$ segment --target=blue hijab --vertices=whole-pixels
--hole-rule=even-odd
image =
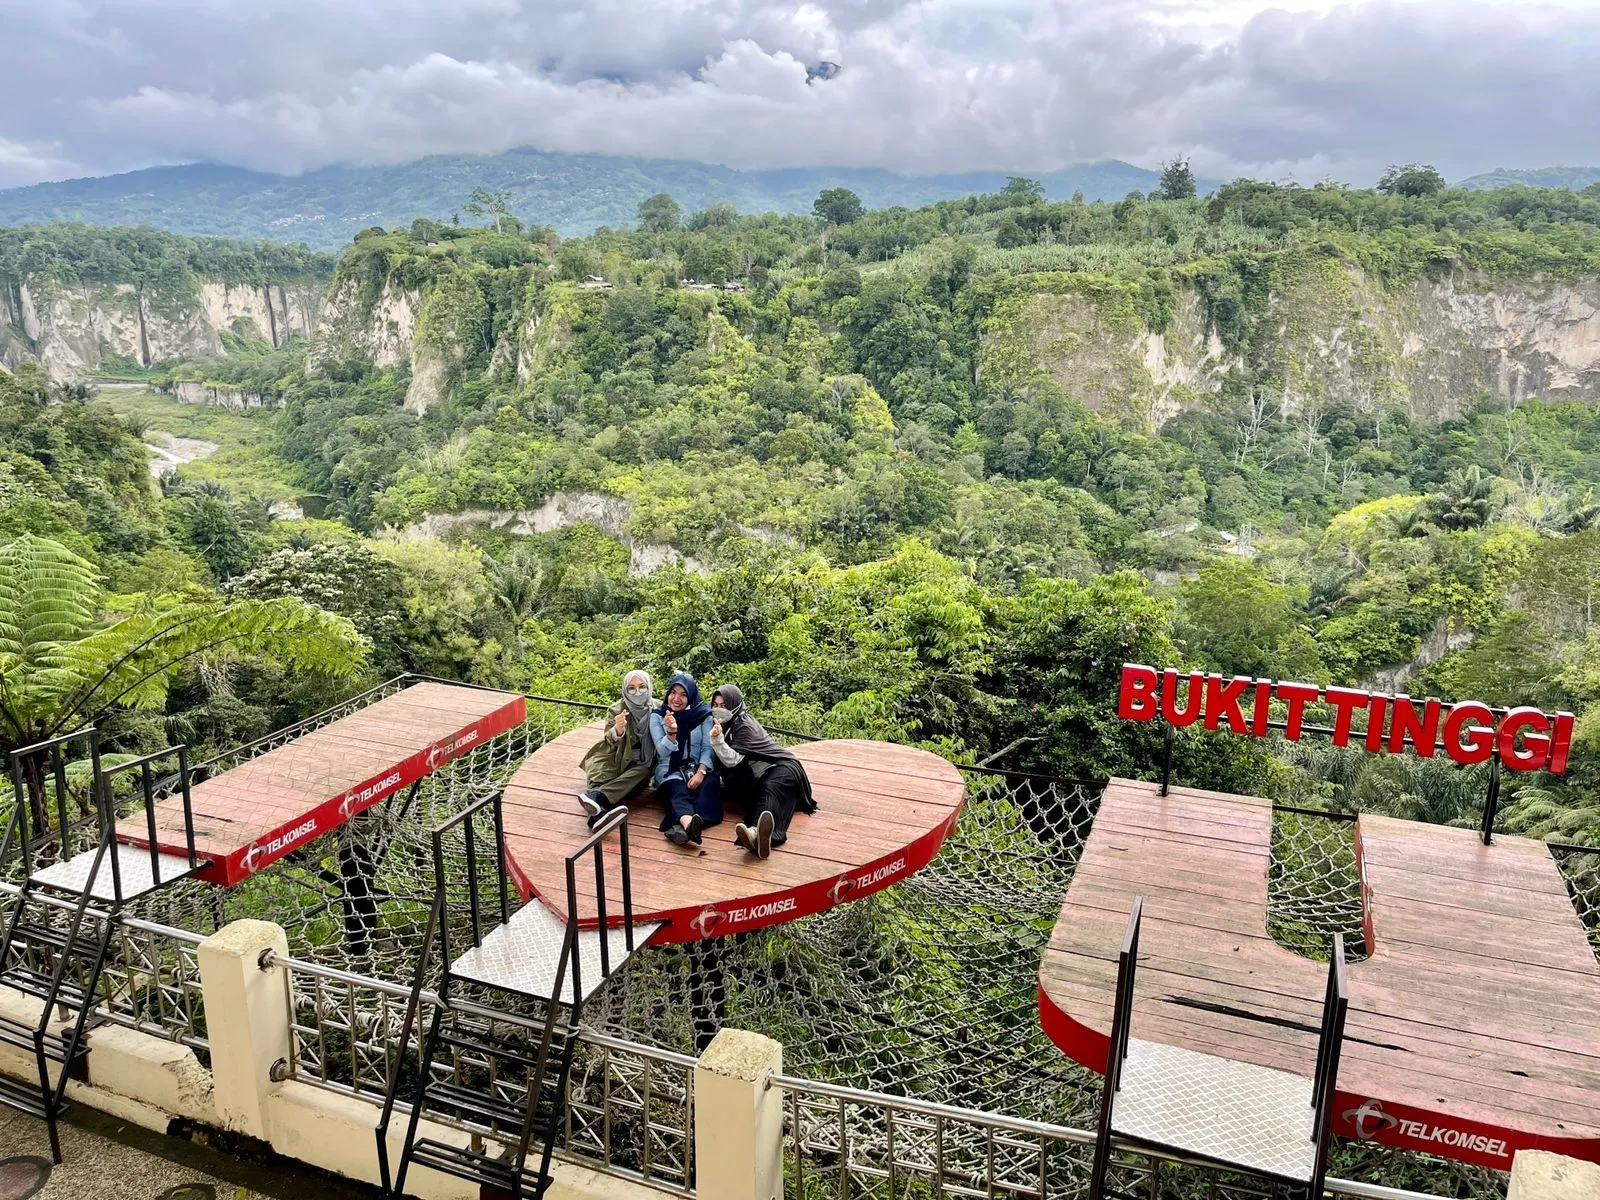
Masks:
[[[677,746],[669,759],[668,772],[683,771],[687,765],[690,735],[698,725],[711,717],[711,706],[702,700],[694,677],[686,673],[679,673],[672,677],[666,691],[669,696],[673,687],[681,686],[686,694],[688,703],[685,709],[672,714],[664,697],[657,711],[664,719],[670,712],[677,720]]]

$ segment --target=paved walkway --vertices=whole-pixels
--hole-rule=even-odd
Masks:
[[[378,1195],[377,1189],[335,1178],[310,1169],[246,1159],[180,1137],[163,1136],[77,1104],[59,1126],[65,1163],[55,1167],[50,1163],[47,1134],[41,1120],[0,1108],[0,1200],[265,1200],[361,1200]]]

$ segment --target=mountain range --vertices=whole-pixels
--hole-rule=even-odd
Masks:
[[[0,191],[0,226],[65,219],[103,226],[147,224],[179,233],[302,242],[319,249],[339,249],[364,227],[405,225],[418,216],[448,221],[478,187],[510,193],[510,210],[526,222],[553,226],[565,236],[633,221],[641,199],[666,191],[688,212],[725,200],[744,212],[808,212],[819,190],[842,186],[854,190],[868,207],[914,206],[1001,189],[1009,175],[997,171],[907,177],[875,168],[797,168],[751,172],[689,161],[548,153],[524,148],[495,155],[435,155],[401,165],[370,167],[332,166],[293,177],[210,164],[158,167],[110,176],[54,182]],[[1036,175],[1050,198],[1065,200],[1081,189],[1086,200],[1119,199],[1132,190],[1149,191],[1160,173],[1114,159]],[[1202,192],[1216,185],[1201,181]]]
[[[1581,190],[1600,181],[1600,167],[1559,166],[1555,167],[1528,169],[1511,169],[1499,168],[1463,179],[1456,185],[1464,188],[1491,189],[1517,186],[1547,188],[1567,188]]]

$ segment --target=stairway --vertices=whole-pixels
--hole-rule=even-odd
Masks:
[[[29,1085],[0,1075],[0,1103],[46,1121],[53,1161],[62,1162],[57,1122],[67,1106],[64,1095],[68,1080],[87,1078],[86,1038],[121,906],[191,873],[199,864],[192,858],[126,846],[115,840],[118,809],[112,779],[124,773],[136,773],[133,804],[142,798],[147,813],[158,791],[151,765],[167,757],[177,758],[178,772],[171,790],[182,792],[188,812],[188,767],[185,747],[170,748],[103,769],[96,732],[90,728],[11,752],[10,763],[15,802],[0,845],[0,866],[20,858],[23,879],[6,915],[0,946],[0,985],[39,1001],[38,1015],[27,1019],[0,1011],[0,1042],[33,1056],[38,1083]],[[75,750],[83,752],[90,767],[88,788],[76,793],[69,782],[68,760]]]
[[[601,824],[567,860],[573,865],[592,854],[596,863],[597,929],[580,929],[573,871],[569,871],[568,917],[562,920],[535,899],[510,915],[502,844],[496,854],[493,884],[502,920],[484,935],[478,881],[469,873],[468,900],[473,945],[457,957],[449,957],[443,840],[459,829],[466,842],[468,870],[481,860],[474,841],[473,817],[492,808],[496,832],[501,829],[498,793],[472,806],[434,831],[436,878],[435,901],[399,1043],[406,1047],[419,1014],[434,941],[440,942],[446,966],[417,1061],[417,1078],[409,1097],[411,1109],[396,1171],[390,1180],[387,1131],[400,1091],[401,1061],[395,1062],[377,1135],[384,1196],[403,1196],[408,1170],[418,1165],[478,1184],[484,1196],[540,1200],[550,1183],[550,1163],[563,1123],[567,1087],[584,1002],[661,927],[632,923],[625,809]],[[601,843],[619,828],[624,904],[621,927],[608,926]],[[468,1133],[468,1143],[419,1134],[423,1117]],[[537,1166],[528,1161],[535,1144],[540,1148]],[[470,985],[474,998],[460,994]]]

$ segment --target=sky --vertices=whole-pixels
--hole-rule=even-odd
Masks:
[[[0,0],[0,187],[199,160],[292,174],[336,163],[398,163],[431,153],[492,152],[512,148],[692,159],[737,167],[878,166],[909,173],[988,169],[1040,172],[1111,157],[1151,166],[1184,154],[1201,176],[1372,182],[1388,162],[1431,161],[1451,179],[1489,168],[1600,164],[1600,0],[1282,0],[569,0]],[[839,64],[832,78],[807,78],[818,62]]]

